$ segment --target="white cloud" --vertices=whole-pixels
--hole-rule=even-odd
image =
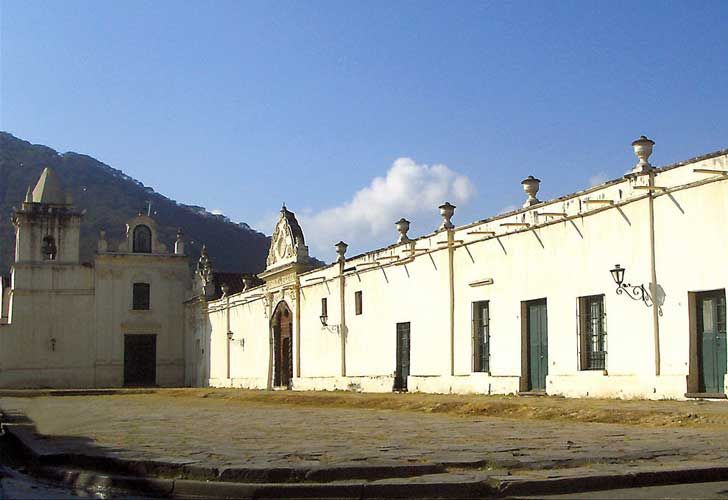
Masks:
[[[608,181],[609,179],[606,173],[600,171],[596,173],[589,178],[589,186],[592,187],[603,183]]]
[[[212,208],[211,213],[214,215],[223,215],[223,213],[221,209],[217,208],[213,209]]]
[[[332,259],[333,245],[341,239],[350,245],[349,255],[395,242],[397,234],[394,224],[401,216],[411,221],[410,237],[428,233],[436,229],[440,219],[437,207],[447,200],[456,205],[467,203],[475,193],[475,187],[468,177],[460,174],[441,164],[430,165],[418,164],[410,158],[398,158],[383,177],[375,177],[369,185],[356,192],[351,200],[338,206],[311,213],[305,210],[297,215],[303,229],[312,254],[327,261]]]
[[[513,204],[503,207],[498,213],[499,215],[502,214],[508,213],[519,209],[523,207]]]

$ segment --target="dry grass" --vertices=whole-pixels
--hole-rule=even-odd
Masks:
[[[465,417],[493,417],[526,420],[530,419],[556,421],[626,424],[656,427],[728,427],[728,402],[689,401],[685,402],[671,401],[574,399],[550,397],[532,397],[465,395],[407,394],[376,394],[341,392],[254,391],[238,389],[205,389],[169,389],[156,391],[156,395],[173,398],[188,398],[192,400],[199,398],[218,400],[225,404],[286,405],[317,407],[375,409],[447,414]]]

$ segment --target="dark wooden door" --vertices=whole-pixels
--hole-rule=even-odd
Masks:
[[[273,318],[273,327],[275,354],[274,355],[274,385],[277,387],[290,387],[293,378],[292,343],[292,314],[285,302],[281,302],[276,308]]]
[[[407,378],[410,373],[410,322],[396,324],[396,365],[394,386],[394,390],[403,391],[407,391]]]
[[[528,367],[529,383],[528,388],[532,391],[545,391],[546,387],[546,377],[548,373],[548,345],[547,314],[546,299],[528,302],[527,309],[528,347]]]
[[[124,386],[152,386],[156,385],[156,335],[152,334],[128,334],[124,336]]]
[[[697,312],[697,320],[699,368],[699,391],[706,393],[724,393],[724,379],[727,367],[726,359],[727,355],[726,334],[726,302],[724,290],[699,293],[696,298]]]

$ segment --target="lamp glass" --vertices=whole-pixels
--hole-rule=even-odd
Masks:
[[[325,326],[327,325],[327,321],[328,317],[325,315],[321,315],[320,318],[321,323],[324,327]]]
[[[623,268],[618,264],[616,264],[614,269],[610,270],[613,279],[617,285],[621,285],[623,282],[624,278],[625,268]]]

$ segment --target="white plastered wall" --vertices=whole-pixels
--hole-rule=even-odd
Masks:
[[[619,180],[510,214],[460,227],[453,232],[454,336],[454,377],[450,373],[450,296],[446,232],[437,232],[415,241],[418,256],[408,260],[409,244],[390,247],[347,260],[344,291],[346,314],[346,378],[341,373],[340,299],[339,266],[334,265],[300,275],[300,304],[291,304],[292,310],[300,306],[300,378],[293,379],[295,389],[328,389],[391,390],[395,359],[395,327],[398,322],[411,322],[411,373],[408,389],[436,392],[514,393],[523,387],[521,303],[545,297],[548,311],[548,393],[569,396],[671,398],[684,398],[689,367],[688,293],[727,288],[728,269],[721,256],[726,240],[728,182],[724,176],[696,173],[695,168],[728,169],[725,155],[676,166],[656,173],[655,184],[668,190],[654,190],[654,223],[660,335],[660,364],[656,374],[652,308],[617,293],[609,271],[617,263],[627,269],[625,281],[650,288],[651,272],[649,199],[646,176]],[[580,370],[577,330],[578,297],[603,294],[606,314],[607,356],[606,370]],[[489,300],[491,353],[489,373],[472,373],[472,302]],[[232,332],[245,331],[246,344],[270,345],[268,320],[255,308],[231,313]],[[241,376],[269,374],[269,350],[248,356],[232,347],[232,358],[246,367]],[[224,343],[220,335],[225,329],[218,312],[210,314],[215,348],[211,378],[222,377]],[[320,324],[321,298],[328,298],[328,326]],[[363,315],[355,315],[354,293],[363,293]],[[483,236],[485,231],[495,231],[496,237]]]

